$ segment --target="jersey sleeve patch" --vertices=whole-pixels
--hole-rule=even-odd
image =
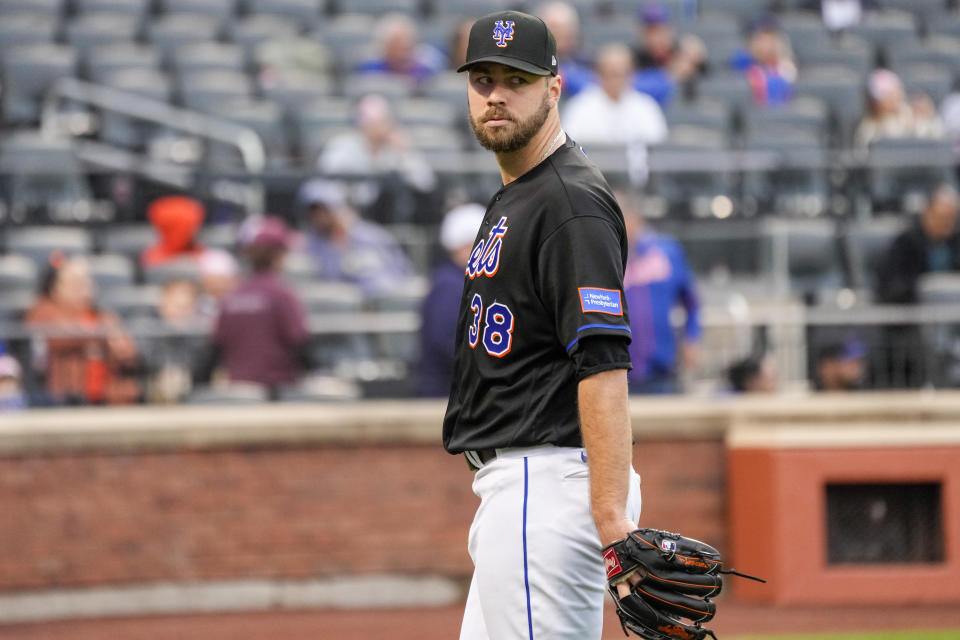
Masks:
[[[622,299],[621,292],[615,289],[592,288],[588,287],[582,287],[578,289],[580,298],[581,306],[583,312],[596,312],[619,316],[623,315]]]

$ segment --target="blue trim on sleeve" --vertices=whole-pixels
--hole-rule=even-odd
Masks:
[[[627,333],[631,333],[630,328],[622,325],[601,324],[589,324],[580,327],[576,330],[578,334],[583,331],[588,329],[597,328],[620,330],[626,331]],[[575,346],[579,339],[579,335],[566,347],[566,351],[568,352]]]
[[[522,527],[523,549],[524,575],[529,636],[529,640],[534,640],[532,620],[532,615],[531,600],[528,569],[526,528],[527,518],[528,480],[528,458],[524,456],[524,484],[523,507],[523,522]]]

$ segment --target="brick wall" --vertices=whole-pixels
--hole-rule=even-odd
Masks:
[[[477,502],[470,489],[471,476],[462,457],[449,456],[434,444],[358,446],[308,443],[296,446],[281,445],[177,451],[38,453],[0,456],[0,591],[178,580],[249,578],[307,578],[359,573],[428,573],[467,578],[472,568],[466,550],[467,533]],[[723,547],[725,540],[723,493],[723,445],[719,437],[714,440],[660,439],[637,442],[635,461],[644,478],[644,525],[675,529]]]

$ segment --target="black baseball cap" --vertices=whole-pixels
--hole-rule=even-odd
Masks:
[[[515,11],[499,11],[482,17],[476,20],[470,31],[465,63],[458,68],[457,72],[463,72],[476,63],[485,62],[497,62],[533,74],[543,76],[551,75],[556,76],[558,72],[555,37],[543,21],[537,16]]]

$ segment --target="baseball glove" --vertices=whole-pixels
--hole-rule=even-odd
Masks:
[[[613,597],[625,634],[629,635],[628,630],[648,640],[702,640],[708,636],[716,640],[715,633],[700,626],[714,617],[717,605],[709,600],[722,590],[722,574],[726,573],[764,581],[733,570],[724,570],[720,552],[708,544],[670,532],[653,529],[637,529],[624,538],[606,547],[603,552],[609,591]],[[630,595],[620,598],[616,585],[631,578],[635,573],[640,579],[632,585]]]

